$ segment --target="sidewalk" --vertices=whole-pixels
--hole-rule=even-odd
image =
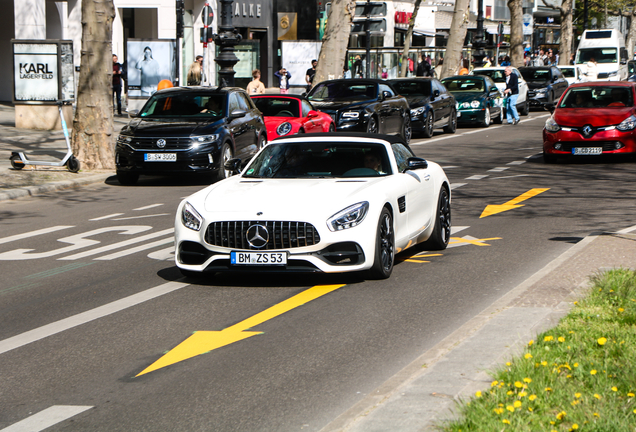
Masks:
[[[65,167],[27,166],[21,170],[14,170],[11,166],[10,160],[11,152],[18,151],[25,152],[30,159],[49,161],[61,160],[66,153],[66,144],[62,131],[39,131],[28,129],[19,129],[15,127],[15,114],[14,107],[7,103],[0,103],[0,202],[7,200],[59,190],[77,187],[88,184],[102,182],[116,173],[112,171],[95,173],[82,171],[75,173],[70,173]],[[130,120],[126,117],[115,117],[114,127],[117,132]],[[72,119],[66,119],[69,129]]]
[[[475,391],[489,388],[491,380],[486,373],[521,350],[536,334],[553,326],[569,311],[573,301],[584,293],[590,276],[604,270],[617,267],[636,268],[636,229],[634,225],[617,233],[604,233],[588,236],[451,334],[326,426],[320,432],[410,432],[433,431],[441,420],[450,418],[456,398],[472,396]],[[14,111],[12,105],[0,104],[0,205],[6,200],[94,183],[103,182],[115,172],[91,173],[71,173],[64,167],[27,167],[19,171],[11,169],[9,158],[12,151],[22,151],[49,160],[59,159],[66,153],[63,132],[23,130],[14,128]],[[129,121],[124,117],[115,117],[115,126],[117,131]]]

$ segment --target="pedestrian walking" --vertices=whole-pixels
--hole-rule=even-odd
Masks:
[[[122,114],[122,103],[121,99],[122,85],[122,81],[125,76],[125,70],[123,66],[118,62],[118,56],[113,53],[113,75],[112,80],[113,96],[116,105],[117,113],[120,117]]]
[[[305,77],[307,85],[307,91],[310,91],[312,87],[313,81],[316,71],[317,64],[317,60],[313,59],[311,63],[311,68],[307,69],[306,73],[306,77]]]
[[[248,84],[246,90],[249,95],[256,94],[265,94],[265,88],[264,84],[260,80],[261,74],[259,69],[253,69],[252,74],[253,80]]]
[[[187,75],[187,86],[196,85],[200,85],[202,81],[202,68],[203,56],[197,55],[195,60],[190,66]]]
[[[431,67],[430,63],[425,59],[423,59],[420,54],[418,58],[418,63],[416,71],[416,76],[424,77],[428,77],[430,75]]]
[[[283,67],[278,71],[274,72],[274,75],[279,79],[279,83],[280,93],[283,94],[287,94],[289,90],[290,86],[290,82],[289,81],[291,77],[291,74],[286,70],[287,69]]]
[[[513,73],[511,67],[509,66],[505,68],[506,82],[506,88],[503,95],[507,97],[507,103],[506,112],[507,120],[508,124],[517,125],[519,122],[519,116],[516,107],[516,103],[519,94],[518,79],[517,75]]]

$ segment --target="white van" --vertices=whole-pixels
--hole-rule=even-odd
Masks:
[[[618,30],[612,29],[603,29],[601,30],[585,30],[582,36],[577,50],[575,62],[576,65],[583,65],[582,68],[585,72],[585,66],[592,58],[596,61],[598,75],[597,80],[605,80],[618,81],[627,79],[627,63],[628,57],[624,39],[622,35]]]

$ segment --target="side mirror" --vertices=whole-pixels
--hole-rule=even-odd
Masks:
[[[241,163],[241,159],[239,158],[234,158],[229,160],[224,164],[224,168],[229,171],[233,174],[240,174]]]
[[[234,110],[230,115],[230,120],[234,120],[233,119],[245,117],[247,114],[247,112],[243,110]]]
[[[381,96],[381,100],[384,100],[391,97],[392,96],[390,92],[385,90],[386,91],[382,91]]]
[[[493,92],[497,92],[498,90],[499,89],[495,86],[494,86],[489,89]]]
[[[139,110],[130,110],[128,113],[130,118],[135,118],[139,117]]]
[[[407,170],[411,170],[424,169],[428,168],[428,164],[426,160],[422,158],[414,157],[412,157],[407,159]]]
[[[627,64],[627,60],[625,59],[621,59],[620,64],[623,65]]]
[[[310,110],[307,115],[308,118],[311,118],[319,116],[318,112],[317,112],[314,110]]]

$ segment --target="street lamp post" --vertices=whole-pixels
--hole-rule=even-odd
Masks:
[[[484,34],[484,28],[483,24],[484,20],[483,13],[484,6],[483,4],[483,0],[478,0],[478,9],[477,22],[476,35],[472,45],[473,47],[473,66],[477,68],[483,66],[483,59],[486,55],[484,49],[486,45]]]
[[[219,82],[221,86],[234,86],[234,78],[235,72],[233,68],[235,64],[239,61],[234,52],[234,47],[241,41],[242,37],[232,23],[232,6],[233,0],[220,0],[221,6],[221,23],[218,27],[220,32],[214,35],[214,43],[220,47],[220,54],[215,58],[215,62],[220,66],[219,75]]]

